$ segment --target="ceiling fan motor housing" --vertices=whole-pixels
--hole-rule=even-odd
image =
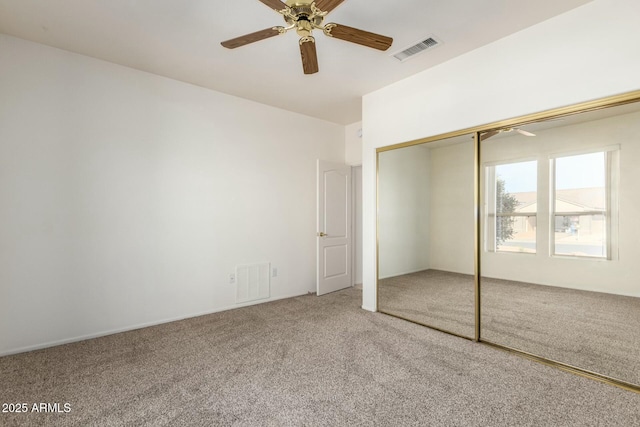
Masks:
[[[313,28],[322,26],[324,15],[319,15],[317,9],[312,8],[310,4],[296,2],[292,5],[290,5],[290,13],[285,14],[284,17],[285,22],[289,25],[295,25],[298,32],[301,36],[308,36]],[[300,33],[301,30],[308,31],[305,35]]]

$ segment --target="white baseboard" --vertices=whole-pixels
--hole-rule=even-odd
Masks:
[[[57,346],[115,334],[144,328],[186,319],[198,317],[225,311],[269,302],[285,299],[308,295],[308,293],[304,293],[285,296],[275,297],[267,299],[238,304],[192,314],[183,315],[176,317],[138,324],[116,329],[64,339],[28,346],[8,350],[0,352],[0,357],[13,355]]]
[[[404,275],[415,273],[428,270],[431,269],[428,267],[426,268],[421,268],[414,270],[407,271],[394,273],[379,277],[378,279],[381,280]]]
[[[367,311],[374,312],[378,311],[372,307],[367,307],[369,306],[362,305],[361,308]]]

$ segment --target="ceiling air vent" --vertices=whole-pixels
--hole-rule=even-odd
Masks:
[[[395,54],[393,56],[400,61],[403,62],[410,58],[414,57],[416,55],[438,46],[442,43],[433,37],[430,37],[407,48],[402,51]]]

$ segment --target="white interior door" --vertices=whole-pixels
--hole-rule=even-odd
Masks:
[[[317,181],[318,185],[317,200],[318,211],[317,218],[317,296],[321,295],[351,286],[352,255],[351,250],[351,227],[352,223],[351,212],[351,168],[345,165],[318,160],[317,173]]]

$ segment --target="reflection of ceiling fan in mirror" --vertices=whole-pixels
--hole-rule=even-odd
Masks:
[[[318,63],[314,37],[311,34],[314,29],[322,30],[325,35],[380,50],[385,51],[392,45],[392,38],[334,23],[322,24],[326,15],[340,5],[345,0],[287,0],[285,4],[279,0],[258,0],[283,16],[287,26],[276,26],[222,42],[222,46],[232,49],[288,32],[294,28],[300,37],[299,42],[304,74],[312,74],[318,72]]]
[[[522,135],[532,137],[537,135],[533,133],[519,128],[504,128],[506,129],[502,129],[501,132],[508,132],[515,131],[521,134]]]
[[[504,128],[498,129],[485,132],[481,134],[481,141],[483,141],[501,133],[513,132],[514,131],[524,136],[533,137],[537,135],[533,133],[516,127],[506,127]]]

